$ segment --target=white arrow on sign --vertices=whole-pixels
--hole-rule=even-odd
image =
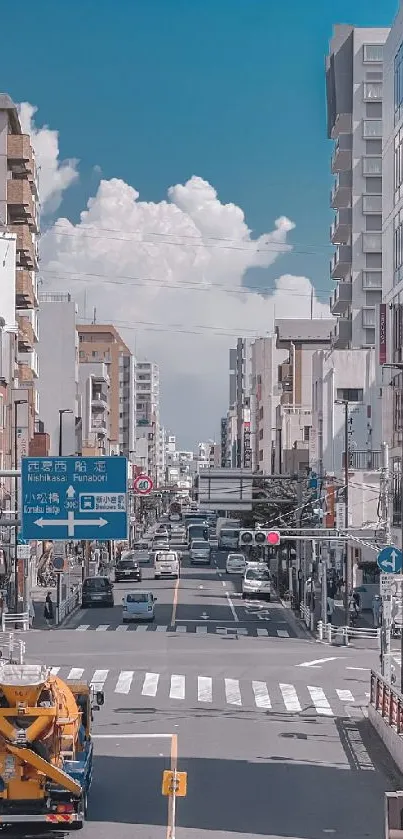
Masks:
[[[71,484],[66,491],[66,496],[70,499],[74,498],[76,492],[73,486]]]
[[[322,664],[336,660],[337,660],[341,657],[328,657],[330,658],[325,658],[308,662],[304,662],[295,666],[302,667],[313,667],[317,668],[321,666]]]
[[[46,526],[51,527],[67,526],[68,530],[68,536],[74,536],[76,527],[88,526],[101,528],[108,524],[108,520],[103,518],[95,519],[74,519],[74,512],[68,512],[68,519],[48,519],[40,518],[34,522],[38,527],[42,528]]]

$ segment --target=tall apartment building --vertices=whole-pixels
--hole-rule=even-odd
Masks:
[[[383,269],[382,273],[383,293],[383,302],[380,308],[379,351],[379,364],[402,365],[403,361],[403,7],[400,3],[400,8],[385,45],[384,52],[385,73],[384,84],[383,195]],[[382,377],[383,425],[383,439],[389,443],[392,478],[392,532],[393,542],[401,547],[402,506],[401,495],[403,412],[403,373],[398,368],[384,369]]]
[[[250,382],[250,342],[243,338],[238,338],[236,348],[229,350],[229,410],[227,414],[227,445],[226,445],[228,465],[233,468],[252,468],[251,421],[251,416],[249,392]]]
[[[330,45],[330,51],[326,61],[327,125],[328,137],[334,141],[331,163],[331,170],[335,177],[330,204],[336,212],[329,236],[336,247],[330,265],[330,276],[337,284],[330,301],[331,311],[337,318],[333,333],[333,346],[337,349],[375,346],[377,307],[381,301],[382,277],[382,146],[383,48],[389,29],[367,29],[337,24]]]
[[[110,434],[110,379],[107,365],[105,361],[82,361],[79,365],[79,386],[81,407],[82,437],[82,455],[87,456],[111,455]]]
[[[5,236],[9,232],[16,236],[15,285],[16,329],[14,343],[14,356],[18,366],[15,370],[16,375],[13,383],[24,390],[26,403],[21,403],[22,393],[13,399],[9,394],[9,403],[20,400],[18,409],[10,411],[10,431],[14,426],[13,417],[17,416],[17,426],[25,429],[19,436],[25,439],[28,446],[35,432],[35,424],[39,418],[39,405],[37,383],[39,370],[36,346],[38,341],[37,302],[38,239],[39,231],[38,206],[38,185],[34,154],[29,136],[22,134],[17,108],[7,94],[0,94],[0,228]]]
[[[282,392],[276,410],[276,439],[274,463],[274,469],[277,474],[296,474],[309,466],[310,441],[312,430],[312,359],[316,351],[330,346],[330,339],[333,323],[331,319],[286,319],[275,320],[276,348],[287,352],[286,360],[278,366],[278,383]]]
[[[273,474],[275,465],[276,417],[276,410],[280,400],[281,388],[278,382],[278,366],[287,358],[287,350],[277,348],[275,335],[257,339],[251,346],[251,390],[250,394],[252,434],[252,462],[254,471],[264,474]]]
[[[38,385],[41,413],[41,420],[50,438],[50,455],[58,455],[61,435],[62,454],[72,455],[81,453],[81,414],[79,392],[79,343],[77,329],[77,306],[69,293],[40,293],[39,298],[39,306],[38,319],[41,338],[38,348],[40,374]]]
[[[105,421],[109,427],[109,448],[111,454],[124,455],[134,463],[136,418],[136,389],[135,360],[133,355],[114,326],[98,324],[85,325],[79,324],[77,328],[79,339],[79,364],[101,364],[89,377],[99,381],[94,390],[104,394],[109,387],[108,395],[109,419],[103,418],[103,424],[100,428],[100,435],[104,439]],[[99,413],[103,412],[105,399],[99,398]],[[82,381],[83,372],[79,374]],[[87,380],[88,367],[85,374]],[[85,437],[82,445],[85,447]],[[101,438],[98,443],[103,444]],[[103,375],[107,372],[107,378]]]
[[[152,478],[156,486],[161,479],[161,470],[159,465],[160,457],[160,392],[159,369],[155,363],[145,361],[136,363],[136,386],[137,394],[136,409],[137,415],[136,438],[136,463],[139,459],[139,464]]]

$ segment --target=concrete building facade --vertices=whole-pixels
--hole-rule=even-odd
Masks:
[[[159,368],[155,363],[146,361],[138,361],[136,367],[136,391],[137,395],[136,406],[137,421],[136,426],[136,461],[153,480],[156,487],[161,480],[160,421],[160,391]]]
[[[251,415],[252,450],[252,466],[255,471],[264,474],[270,474],[274,473],[276,433],[276,410],[280,400],[281,390],[278,381],[278,366],[287,358],[287,350],[276,348],[276,335],[257,339],[251,346],[251,389],[250,393]]]

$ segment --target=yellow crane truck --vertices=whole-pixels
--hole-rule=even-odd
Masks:
[[[95,691],[85,682],[66,682],[51,673],[51,669],[42,664],[21,663],[11,653],[7,660],[0,658],[0,828],[22,837],[34,833],[56,833],[82,829],[86,817],[88,794],[91,785],[93,766],[93,746],[91,730],[93,712],[104,703],[103,691]]]

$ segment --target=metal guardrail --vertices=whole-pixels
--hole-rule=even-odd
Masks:
[[[29,611],[19,613],[3,612],[1,621],[3,633],[11,629],[21,629],[25,631],[29,630],[29,626],[30,622],[29,617]]]
[[[370,694],[370,703],[381,716],[389,726],[395,730],[397,734],[403,734],[403,695],[397,690],[384,680],[382,676],[371,669]]]
[[[324,623],[323,621],[319,621],[317,627],[319,640],[325,640],[331,643],[334,641],[340,640],[346,647],[349,643],[350,639],[359,639],[363,640],[376,639],[380,649],[380,629],[368,627],[338,626],[334,626],[330,623]]]
[[[58,625],[80,604],[81,600],[81,591],[82,587],[81,583],[78,583],[74,590],[65,600],[61,602],[60,606],[56,610],[56,625]]]

